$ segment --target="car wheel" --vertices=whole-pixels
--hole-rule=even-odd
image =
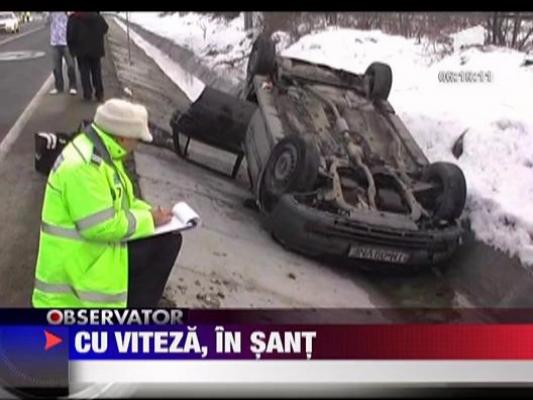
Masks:
[[[392,72],[391,67],[387,64],[378,62],[374,62],[365,70],[364,79],[366,80],[368,97],[372,100],[385,100],[388,98],[392,84]]]
[[[263,209],[268,212],[272,211],[280,197],[286,193],[303,192],[312,190],[317,179],[320,159],[318,150],[313,140],[309,136],[292,135],[283,139],[278,143],[274,147],[267,162],[260,189],[260,202]]]
[[[184,153],[180,143],[179,136],[180,132],[174,127],[178,125],[179,118],[180,119],[182,115],[182,113],[178,110],[176,110],[172,116],[171,119],[172,134],[173,144],[174,150],[177,155],[181,157],[185,157]]]
[[[263,34],[256,39],[252,47],[249,57],[247,67],[247,75],[250,81],[256,74],[265,75],[269,75],[274,73],[276,68],[275,54],[275,44],[269,37]]]
[[[463,172],[457,165],[446,162],[437,162],[429,165],[425,171],[422,178],[424,181],[437,183],[441,188],[436,196],[431,201],[424,205],[428,211],[432,212],[434,220],[441,220],[452,221],[460,217],[465,205],[467,192],[466,181]]]

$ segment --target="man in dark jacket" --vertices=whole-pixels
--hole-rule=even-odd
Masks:
[[[97,12],[74,12],[69,17],[67,28],[67,41],[69,49],[72,55],[76,57],[80,74],[84,100],[91,100],[93,97],[93,86],[94,88],[94,95],[99,102],[103,101],[104,95],[101,70],[101,58],[105,56],[104,45],[104,37],[108,30],[108,25],[102,16]]]

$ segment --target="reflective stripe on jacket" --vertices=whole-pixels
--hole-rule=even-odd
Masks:
[[[105,161],[107,155],[99,153],[92,140],[84,133],[77,136],[67,145],[58,158],[49,176],[44,197],[40,238],[32,303],[36,307],[125,307],[127,303],[128,273],[128,251],[126,240],[146,236],[154,232],[154,226],[149,205],[134,196],[132,183],[125,172],[122,160],[127,153],[116,141],[93,124],[94,129],[110,159],[111,163]]]

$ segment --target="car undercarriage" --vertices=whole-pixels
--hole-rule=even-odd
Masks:
[[[315,256],[334,255],[355,260],[414,266],[428,266],[449,258],[461,243],[464,222],[461,218],[466,199],[466,181],[458,165],[446,162],[430,162],[395,112],[388,99],[392,84],[392,71],[389,65],[378,62],[372,63],[363,74],[357,74],[301,60],[276,56],[274,44],[268,38],[259,37],[254,44],[248,63],[248,78],[239,99],[219,101],[222,97],[207,94],[199,99],[185,116],[174,118],[173,130],[227,150],[230,143],[242,148],[247,161],[248,174],[258,207],[265,217],[267,228],[278,241],[291,249]],[[195,129],[198,120],[209,124],[213,133]],[[223,121],[228,121],[226,131],[237,132],[228,136],[215,128]],[[237,110],[247,110],[244,117],[235,118]]]

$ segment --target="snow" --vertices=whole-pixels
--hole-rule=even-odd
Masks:
[[[476,45],[483,45],[485,41],[485,34],[486,32],[483,26],[477,26],[449,35],[453,41],[453,46],[455,51],[457,51],[464,47]]]
[[[279,42],[277,49],[283,56],[299,58],[362,74],[371,62],[380,61],[391,65],[393,72],[393,84],[390,101],[430,160],[455,162],[463,169],[468,185],[467,211],[477,238],[520,259],[524,265],[533,266],[533,114],[532,109],[533,67],[522,67],[526,54],[510,49],[482,46],[485,36],[484,27],[478,26],[450,35],[454,47],[451,53],[438,53],[432,44],[381,32],[339,28],[330,28],[309,34],[289,46],[291,39],[286,33],[278,32],[274,35]],[[230,22],[193,13],[160,17],[155,13],[130,13],[130,19],[150,30],[188,48],[204,60],[207,65],[239,82],[245,78],[246,55],[250,52],[252,40],[243,29],[242,15]],[[447,83],[438,81],[441,71],[465,72],[469,71],[480,73],[484,81]],[[455,141],[465,129],[464,151],[459,159],[455,159],[450,150]],[[240,59],[232,65],[220,61]]]
[[[186,95],[192,102],[197,100],[205,88],[205,84],[193,75],[183,69],[167,55],[144,39],[130,28],[130,37],[136,45],[144,51],[147,55],[153,59],[156,63],[169,77]],[[120,27],[126,31],[126,26],[117,18],[114,19]]]
[[[390,101],[431,161],[446,161],[458,163],[465,174],[468,187],[467,207],[474,231],[479,239],[497,248],[518,256],[524,264],[533,265],[533,114],[531,110],[531,92],[521,88],[533,88],[533,71],[522,67],[524,53],[500,48],[491,48],[487,53],[475,48],[458,51],[436,62],[432,62],[432,54],[428,53],[423,44],[398,36],[390,36],[378,31],[362,31],[343,29],[331,29],[306,36],[285,51],[283,55],[301,58],[360,73],[374,60],[391,64],[394,80]],[[464,83],[443,83],[438,80],[439,71],[469,71],[490,73],[492,82]],[[464,139],[464,153],[457,161],[450,150],[454,142],[465,129],[469,129]],[[454,44],[478,44],[482,35],[472,38],[472,33],[480,32],[470,29],[470,35],[457,35]]]
[[[252,34],[247,35],[244,29],[244,18],[243,14],[229,22],[222,18],[214,18],[208,15],[193,13],[186,13],[182,15],[178,13],[161,17],[158,12],[133,12],[129,14],[129,20],[155,33],[171,40],[175,43],[192,51],[206,62],[206,66],[221,74],[225,74],[232,79],[234,84],[238,84],[245,74],[248,53],[252,44]],[[235,74],[236,69],[239,73]]]
[[[533,49],[527,52],[524,58],[524,63],[526,62],[533,63]]]

